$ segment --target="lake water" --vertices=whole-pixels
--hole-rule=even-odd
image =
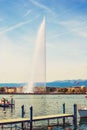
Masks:
[[[25,109],[25,117],[29,117],[30,111],[30,106],[33,106],[33,115],[35,116],[50,115],[55,114],[62,113],[62,107],[63,103],[65,103],[66,109],[66,113],[72,114],[73,112],[73,104],[77,104],[79,106],[77,107],[83,106],[83,107],[87,105],[87,98],[86,100],[85,95],[13,95],[13,97],[15,101],[15,110],[14,108],[12,112],[10,108],[6,108],[5,110],[6,112],[3,111],[3,108],[0,108],[0,119],[7,118],[17,118],[21,117],[21,106],[24,105]],[[87,123],[86,121],[82,123],[80,123],[80,120],[79,115],[77,112],[78,118],[78,130],[87,130]],[[46,130],[48,129],[44,127],[47,125],[47,121],[42,121],[44,122],[37,122],[33,124],[36,125],[36,128],[39,124],[39,126],[43,127],[44,130]],[[53,127],[53,129],[51,130],[65,130],[64,128],[60,127]],[[0,100],[3,97],[5,97],[9,99],[11,95],[0,95]],[[72,123],[72,118],[67,118],[67,120],[65,121]],[[58,122],[55,120],[51,120],[50,123],[53,123]],[[71,130],[73,130],[73,126],[70,126]],[[60,123],[61,121],[61,120],[59,121]]]

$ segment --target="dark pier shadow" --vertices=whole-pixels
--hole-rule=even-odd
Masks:
[[[87,125],[87,117],[85,118],[80,118],[79,125]]]

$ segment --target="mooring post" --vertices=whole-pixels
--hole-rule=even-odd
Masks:
[[[22,118],[24,118],[24,105],[21,106],[22,110]]]
[[[13,104],[13,97],[11,97],[11,104]]]
[[[22,110],[21,117],[24,118],[24,105],[21,106]],[[21,125],[22,129],[23,130],[24,125],[23,121]]]
[[[1,127],[2,129],[3,130],[3,124]]]
[[[33,126],[32,123],[33,125],[33,120],[32,122],[33,116],[33,107],[31,105],[30,110],[30,130],[32,130]]]
[[[63,105],[63,114],[65,114],[65,102]]]
[[[74,129],[78,128],[77,127],[77,106],[78,105],[74,104],[74,114],[73,119]]]
[[[65,114],[65,103],[63,103],[63,114]],[[65,117],[63,117],[63,127],[65,127]]]
[[[10,103],[11,107],[11,112],[13,112],[13,97],[11,97],[11,105]]]
[[[5,111],[5,102],[6,102],[4,97],[4,106],[3,111]]]
[[[15,100],[13,100],[13,107],[15,110]]]

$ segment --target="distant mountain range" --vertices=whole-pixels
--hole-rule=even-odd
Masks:
[[[54,87],[61,87],[61,88],[65,87],[69,87],[82,86],[87,86],[87,80],[83,80],[79,79],[77,80],[59,80],[51,82],[49,82],[48,81],[47,86]]]
[[[46,83],[46,86],[49,87],[59,87],[63,88],[68,87],[83,86],[87,86],[87,80],[83,80],[79,79],[77,80],[60,80],[49,82]],[[12,87],[18,87],[27,85],[27,83],[0,83],[0,87],[5,87],[3,86]],[[36,83],[36,86],[43,86],[43,83]]]
[[[27,84],[25,83],[0,83],[0,87],[18,87],[25,86]]]

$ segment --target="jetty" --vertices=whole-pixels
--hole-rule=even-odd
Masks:
[[[45,120],[48,121],[48,126],[52,126],[51,125],[49,121],[52,119],[62,119],[62,123],[63,121],[62,125],[65,126],[66,120],[65,122],[66,117],[71,118],[72,118],[72,123],[73,121],[72,125],[73,123],[74,128],[77,128],[77,106],[78,105],[74,104],[74,113],[73,114],[69,114],[65,113],[65,104],[63,104],[63,113],[61,114],[52,115],[40,116],[33,116],[33,108],[31,105],[30,110],[30,117],[29,118],[25,118],[24,115],[25,114],[24,111],[24,105],[20,108],[22,108],[21,115],[22,113],[21,118],[11,119],[4,119],[0,120],[0,130],[5,130],[7,125],[12,125],[9,127],[10,129],[11,130],[14,128],[16,129],[14,130],[19,130],[17,129],[19,126],[16,125],[20,124],[20,129],[21,130],[33,130],[33,127],[34,123],[33,122],[41,121]],[[26,127],[25,124],[25,123],[27,123]],[[57,125],[59,125],[58,122]],[[15,126],[12,126],[13,125]]]

